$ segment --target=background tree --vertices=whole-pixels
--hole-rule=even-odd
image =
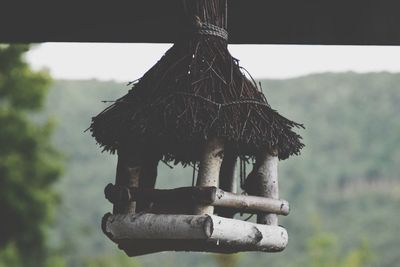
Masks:
[[[238,266],[264,267],[311,266],[311,261],[315,262],[331,253],[338,266],[357,261],[366,259],[365,254],[364,240],[368,241],[369,249],[373,256],[363,267],[397,267],[399,260],[400,235],[396,234],[399,228],[400,214],[400,122],[400,74],[382,73],[359,74],[355,73],[325,73],[285,80],[262,80],[262,87],[269,98],[272,106],[276,106],[288,116],[304,123],[308,127],[304,132],[304,140],[307,145],[301,156],[279,163],[280,186],[281,196],[290,202],[292,208],[290,216],[280,218],[280,223],[289,231],[289,246],[282,253],[240,253]],[[54,135],[57,146],[68,158],[64,175],[57,185],[63,200],[57,211],[57,222],[51,236],[51,245],[65,256],[69,267],[82,267],[87,259],[111,254],[117,250],[116,246],[104,236],[99,225],[103,215],[113,208],[104,198],[103,189],[115,176],[116,156],[101,153],[90,134],[82,132],[90,125],[90,117],[106,106],[101,100],[112,100],[126,93],[129,88],[120,83],[91,80],[82,81],[60,80],[54,82],[49,94],[47,114],[60,118]],[[141,266],[189,266],[194,267],[217,266],[213,255],[201,253],[159,253],[137,258]],[[190,168],[183,169],[177,166],[172,170],[160,163],[158,188],[170,188],[191,185],[192,172]],[[309,219],[319,216],[321,222],[319,231]],[[318,248],[317,243],[325,245]]]
[[[400,212],[400,119],[400,74],[384,73],[357,74],[357,73],[318,74],[285,80],[262,80],[262,86],[272,105],[278,107],[286,116],[305,123],[304,140],[307,145],[301,157],[279,163],[279,168],[281,196],[289,201],[292,206],[291,215],[280,218],[280,223],[289,230],[289,246],[282,253],[241,253],[237,266],[266,267],[330,266],[341,267],[398,267],[400,240],[399,230]],[[82,132],[90,125],[90,117],[106,106],[100,101],[114,99],[126,93],[127,87],[120,83],[91,80],[83,81],[60,80],[54,82],[49,92],[45,111],[47,115],[59,118],[53,137],[56,145],[67,158],[62,179],[58,179],[56,187],[62,201],[55,211],[56,221],[46,239],[51,252],[59,257],[47,258],[44,267],[72,267],[126,266],[120,262],[129,261],[129,266],[136,263],[122,253],[121,259],[115,259],[116,246],[106,238],[100,229],[101,217],[113,208],[104,198],[103,189],[115,174],[115,156],[101,153],[90,134]],[[14,192],[5,182],[18,184],[16,180],[5,180],[4,172],[6,148],[13,146],[16,154],[15,140],[20,133],[17,128],[16,135],[8,134],[7,142],[1,141],[0,148],[2,169],[0,176],[0,238],[4,243],[6,228],[4,206],[5,192],[17,199],[14,204],[27,215],[35,205],[19,200],[32,189],[39,190],[33,175],[21,180],[25,186],[21,197],[20,186],[14,186],[18,192]],[[213,255],[201,253],[168,253],[152,254],[135,259],[140,266],[189,266],[193,267],[218,266]],[[22,252],[14,236],[0,248],[0,267],[22,267],[35,251],[33,247]],[[192,169],[176,167],[172,170],[160,163],[160,178],[156,187],[167,188],[191,185]],[[6,97],[3,84],[0,90],[1,115],[10,108],[18,109],[26,120],[32,121],[31,114],[41,109],[16,108],[16,104],[10,105],[10,96]],[[50,214],[47,209],[47,220],[29,219],[21,229],[27,233],[27,226],[38,229],[44,229]],[[4,136],[15,121],[0,119],[0,135]],[[33,92],[34,82],[22,87],[25,96]],[[7,171],[20,172],[27,167],[14,164],[17,168],[6,167]],[[11,77],[0,67],[0,84],[5,82],[4,76]],[[318,216],[321,221],[318,229],[309,219]],[[53,207],[56,198],[46,197],[50,202],[46,207]],[[0,62],[2,67],[6,61],[2,50]],[[52,191],[50,182],[46,191]],[[39,223],[40,227],[32,224]]]
[[[43,266],[46,258],[45,239],[45,230],[51,217],[53,207],[58,200],[52,186],[61,173],[61,158],[51,144],[51,135],[54,124],[49,120],[42,123],[34,122],[33,114],[41,110],[50,84],[50,76],[44,72],[33,71],[25,61],[23,56],[29,49],[29,45],[12,45],[0,44],[0,218],[0,253],[0,266],[2,261],[10,261],[13,253],[21,261],[20,266]]]

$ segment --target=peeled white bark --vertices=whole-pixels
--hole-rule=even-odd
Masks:
[[[208,234],[203,228],[208,218],[207,216],[179,215],[173,215],[167,214],[163,215],[147,213],[136,213],[138,214],[115,215],[109,216],[106,220],[105,231],[115,239],[206,239]]]
[[[224,147],[223,140],[219,138],[213,137],[208,140],[204,148],[203,154],[200,163],[198,177],[197,182],[197,186],[208,187],[212,186],[214,187],[218,187],[219,177],[220,170],[223,157]],[[214,210],[214,207],[210,205],[200,205],[195,208],[195,214],[213,214]]]
[[[259,174],[261,188],[262,188],[260,196],[273,199],[279,199],[278,174],[278,157],[276,152],[271,153],[266,151],[263,154],[256,158],[256,168],[255,172]],[[278,218],[276,214],[271,213],[269,214],[259,214],[257,218],[257,222],[270,225],[278,225]]]
[[[221,190],[222,189],[217,189],[215,198],[211,205],[222,207],[230,208],[235,209],[242,212],[262,212],[278,214],[283,215],[288,215],[290,210],[289,203],[285,200],[275,199],[257,196],[243,195],[235,194]]]
[[[219,243],[234,246],[252,246],[254,250],[271,251],[283,250],[286,246],[288,241],[288,236],[286,230],[279,226],[273,226],[257,224],[245,221],[225,218],[217,216],[210,216],[211,220],[210,219],[211,225],[210,224],[211,234],[209,239]]]
[[[152,207],[146,211],[157,214],[192,214],[194,204],[211,205],[215,207],[223,208],[232,215],[239,212],[258,213],[262,212],[283,215],[289,215],[289,204],[286,200],[278,199],[274,199],[250,195],[236,194],[219,189],[215,187],[180,187],[182,188],[168,189],[136,188],[129,188],[129,201],[143,201],[152,203]],[[116,192],[115,195],[120,195],[121,193]]]
[[[286,230],[280,226],[262,225],[244,221],[225,218],[213,215],[160,215],[144,213],[137,213],[139,214],[111,215],[106,216],[103,220],[103,231],[114,241],[118,243],[119,239],[122,242],[139,240],[146,240],[148,246],[149,239],[155,241],[153,249],[150,245],[148,253],[155,252],[157,245],[157,240],[162,240],[164,247],[157,250],[184,250],[188,251],[193,250],[199,251],[198,246],[200,242],[204,241],[206,245],[202,247],[202,251],[227,251],[231,252],[246,251],[281,251],[286,247],[288,240],[288,236]],[[186,240],[188,245],[182,247],[182,243]],[[166,245],[167,240],[171,240],[170,246]],[[136,253],[131,251],[132,256]],[[176,248],[173,244],[177,244]],[[191,249],[191,244],[194,244]]]

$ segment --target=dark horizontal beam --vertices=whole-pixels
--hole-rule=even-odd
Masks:
[[[1,3],[0,12],[0,42],[133,42],[170,43],[180,38],[185,30],[186,20],[182,7],[182,0],[161,0],[97,1],[87,0],[83,1],[9,1]],[[341,45],[400,45],[400,33],[398,29],[400,22],[396,1],[382,0],[276,0],[229,0],[228,19],[230,37],[229,42],[235,44],[318,44]]]

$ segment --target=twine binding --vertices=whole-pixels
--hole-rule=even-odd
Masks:
[[[228,32],[224,29],[215,25],[207,23],[201,23],[201,26],[199,30],[198,29],[198,34],[203,35],[210,35],[219,37],[225,40],[226,42],[228,39]]]

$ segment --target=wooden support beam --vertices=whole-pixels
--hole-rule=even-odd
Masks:
[[[139,175],[139,183],[138,187],[145,189],[154,189],[157,177],[157,171],[158,165],[161,155],[157,153],[153,153],[153,150],[149,150],[141,156],[144,157],[140,160],[142,161],[140,174]],[[151,204],[148,200],[144,199],[137,199],[136,204],[136,208],[135,212],[145,211],[149,209]]]
[[[118,240],[117,244],[120,249],[124,250],[127,255],[131,257],[139,256],[154,253],[165,251],[174,251],[197,252],[202,252],[225,253],[235,253],[247,250],[239,250],[239,248],[228,247],[222,246],[218,244],[210,242],[206,240],[182,240],[160,239],[153,240],[145,239],[132,240],[126,239],[128,240]]]
[[[197,182],[197,186],[206,187],[218,187],[219,181],[219,177],[220,169],[224,154],[224,143],[222,139],[215,137],[211,137],[206,143],[204,149],[203,154],[201,158]],[[214,210],[214,207],[209,205],[198,205],[195,209],[194,214],[213,214]]]
[[[288,215],[290,210],[289,203],[285,200],[275,199],[263,197],[255,196],[250,196],[235,194],[218,189],[217,188],[215,200],[211,204],[211,205],[233,209],[237,212],[242,212],[257,213],[263,212],[276,214],[283,215]]]
[[[116,186],[109,184],[105,189],[106,198],[112,203],[116,203],[122,201],[128,202],[139,201],[150,203],[152,204],[149,212],[160,214],[193,214],[193,210],[199,203],[203,205],[208,205],[212,204],[216,196],[217,187],[184,187],[172,189],[164,189],[142,188],[135,187],[131,188],[125,188]]]
[[[261,196],[273,199],[279,199],[278,174],[278,156],[276,151],[270,152],[266,151],[259,155],[256,159],[255,171],[259,180],[259,185],[261,190],[259,194]],[[270,213],[259,213],[257,217],[257,222],[262,224],[273,225],[278,225],[278,218],[276,214]]]
[[[283,215],[289,215],[289,204],[286,200],[278,199],[274,199],[263,197],[230,193],[215,187],[184,187],[173,189],[162,189],[130,188],[126,190],[122,188],[116,189],[111,185],[108,186],[106,197],[112,201],[117,197],[126,201],[135,201],[142,200],[153,203],[151,210],[152,213],[187,214],[191,214],[193,207],[197,204],[210,205],[218,207],[226,208],[230,213],[234,214],[239,212],[254,213],[258,213],[262,212]]]
[[[121,145],[118,151],[118,159],[115,186],[120,196],[110,198],[114,200],[114,205],[113,212],[118,214],[139,212],[149,209],[149,203],[144,199],[137,202],[128,201],[130,203],[123,203],[126,198],[126,188],[137,188],[137,187],[149,189],[154,189],[157,176],[157,168],[161,155],[155,147],[142,145],[133,147],[128,144]],[[107,193],[105,191],[107,199]]]
[[[286,230],[280,226],[264,225],[221,217],[213,215],[160,215],[145,213],[137,214],[115,215],[108,214],[103,219],[103,230],[108,237],[118,244],[131,255],[141,255],[165,250],[186,251],[204,251],[229,253],[241,251],[269,251],[274,252],[283,250],[287,246],[288,238]]]
[[[136,165],[127,151],[122,147],[118,152],[118,160],[116,172],[115,185],[122,188],[137,187],[139,184],[140,166]],[[135,213],[135,202],[122,202],[122,201],[118,203],[114,203],[113,210],[113,214],[118,214]]]
[[[219,188],[225,191],[235,193],[237,192],[237,186],[235,174],[236,165],[238,156],[236,152],[231,148],[227,146],[224,153],[224,157],[222,162],[219,176],[220,182]]]
[[[211,204],[214,202],[217,192],[217,187],[179,187],[181,188],[167,189],[157,189],[135,188],[129,188],[130,194],[132,198],[131,201],[141,199],[145,199],[152,202],[166,202],[175,204],[183,201],[196,202],[200,202],[203,204]]]
[[[127,255],[131,257],[141,256],[147,254],[160,252],[167,251],[174,251],[197,252],[205,252],[220,253],[229,254],[241,252],[252,251],[256,251],[249,247],[227,246],[223,244],[219,244],[205,240],[197,239],[199,240],[183,240],[179,239],[175,240],[167,239],[139,239],[131,240],[127,239],[125,240],[118,240],[117,244],[120,249],[124,250]],[[280,249],[276,250],[272,249],[265,252],[276,252],[283,251]]]
[[[220,182],[219,188],[225,191],[235,193],[237,192],[237,184],[235,174],[236,165],[238,156],[235,150],[232,145],[226,145],[224,156],[221,167],[220,172],[219,178]],[[227,209],[223,207],[216,208],[216,213],[221,216],[228,218],[234,218],[235,212],[230,209]]]
[[[193,210],[199,204],[207,206],[212,204],[216,196],[217,187],[180,187],[182,188],[168,189],[155,189],[133,188],[130,189],[130,195],[133,200],[137,200],[144,199],[152,204],[150,212],[158,214],[193,214]]]
[[[279,248],[276,249],[272,248],[264,251],[262,250],[256,250],[250,247],[246,247],[236,246],[221,244],[216,243],[205,240],[182,240],[160,239],[139,239],[131,240],[127,239],[125,240],[119,240],[115,243],[117,243],[119,248],[125,252],[128,256],[132,257],[150,254],[150,253],[154,253],[166,251],[187,252],[203,252],[218,253],[229,254],[241,252],[261,251],[266,252],[279,252],[283,250]]]

